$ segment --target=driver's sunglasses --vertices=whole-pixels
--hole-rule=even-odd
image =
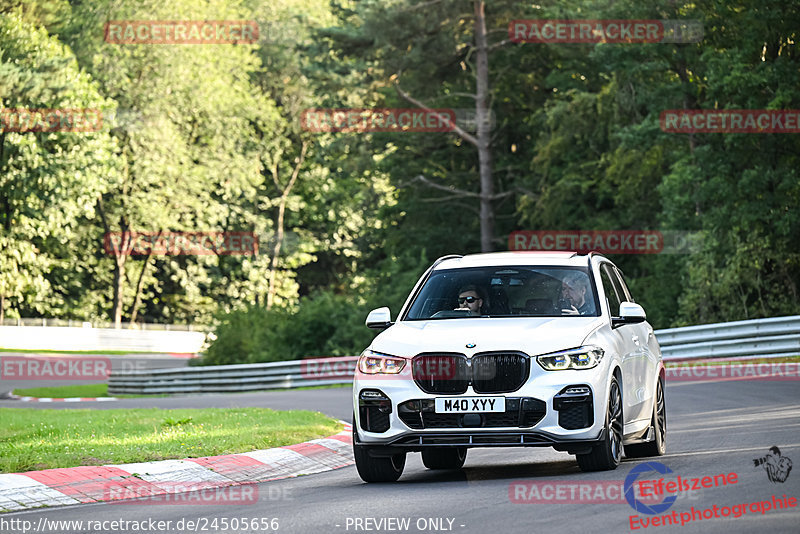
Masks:
[[[478,299],[479,298],[472,296],[468,296],[470,297],[458,297],[458,300],[459,304],[467,303],[471,304],[477,301]]]

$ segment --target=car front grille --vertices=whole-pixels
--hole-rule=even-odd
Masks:
[[[524,384],[529,375],[530,358],[526,355],[521,353],[483,353],[476,355],[472,358],[472,387],[476,393],[503,393],[516,391]]]
[[[466,392],[470,381],[470,372],[465,355],[454,353],[423,353],[414,357],[412,361],[412,371],[415,383],[426,393],[461,394]]]
[[[518,390],[528,379],[530,371],[530,357],[521,352],[488,352],[476,354],[469,361],[464,354],[454,353],[421,353],[412,359],[412,371],[415,382],[422,391],[431,394],[463,394],[471,384],[476,393],[486,394],[507,393]]]

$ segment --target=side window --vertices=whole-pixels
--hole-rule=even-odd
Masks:
[[[601,280],[608,304],[612,316],[618,316],[621,301],[616,287],[612,282],[612,277],[609,273],[608,264],[602,264],[600,270]]]
[[[615,267],[614,270],[617,276],[618,283],[622,290],[622,292],[626,297],[624,300],[631,302],[635,302],[630,291],[629,287],[625,281],[622,271]]]

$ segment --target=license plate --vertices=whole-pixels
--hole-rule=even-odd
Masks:
[[[505,397],[455,397],[451,398],[435,398],[435,413],[473,413],[496,412],[505,412]]]

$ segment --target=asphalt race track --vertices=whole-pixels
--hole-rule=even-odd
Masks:
[[[320,411],[338,419],[350,421],[352,417],[352,403],[350,399],[351,388],[347,387],[301,390],[289,390],[248,393],[190,395],[169,397],[137,398],[123,398],[113,402],[52,403],[22,402],[11,400],[0,400],[0,407],[22,407],[36,409],[86,409],[159,408],[170,409],[201,408],[267,407],[279,410],[306,409],[314,411]]]
[[[787,497],[800,498],[800,467],[793,468],[783,482],[770,480],[764,466],[754,466],[754,459],[764,457],[772,446],[778,446],[783,457],[800,463],[800,389],[795,381],[731,381],[727,382],[675,382],[667,384],[668,426],[667,455],[656,459],[673,471],[669,474],[643,473],[640,480],[655,480],[664,475],[666,481],[736,473],[735,483],[680,493],[671,507],[656,516],[637,512],[626,502],[575,503],[569,497],[568,486],[603,487],[607,498],[620,497],[601,482],[623,482],[632,469],[650,460],[625,460],[617,471],[582,474],[571,456],[548,449],[471,449],[463,472],[430,472],[423,467],[418,454],[410,454],[403,477],[396,484],[362,484],[354,466],[315,475],[258,484],[258,500],[252,504],[164,503],[92,504],[0,515],[2,533],[24,532],[10,520],[30,521],[31,532],[276,532],[299,533],[404,532],[522,533],[553,532],[744,532],[795,533],[800,531],[800,506],[762,512],[768,506],[754,503]],[[350,411],[350,389],[337,389],[194,397],[126,400],[85,406],[100,409],[134,406],[188,407],[213,406],[264,406],[315,409],[339,418]],[[631,524],[631,516],[638,522],[674,513],[678,525],[663,526]],[[103,530],[71,527],[51,521],[88,521],[109,521]],[[145,522],[145,529],[127,530],[109,522],[116,520]],[[540,502],[511,502],[515,496],[524,501],[533,497],[530,488],[535,482]],[[690,520],[693,508],[701,518],[704,508],[712,518]],[[256,524],[241,528],[244,519],[257,519]],[[231,525],[239,528],[221,529],[223,518]],[[741,516],[720,517],[726,510]],[[2,406],[23,404],[3,400]],[[749,505],[742,516],[742,504]],[[689,522],[680,526],[682,516]],[[555,484],[561,484],[561,497]]]

